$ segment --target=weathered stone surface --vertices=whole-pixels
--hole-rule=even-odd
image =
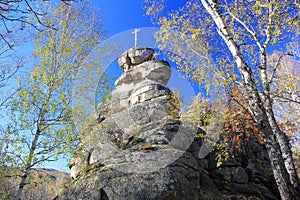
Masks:
[[[114,110],[119,111],[123,109],[125,109],[132,105],[146,101],[150,100],[157,97],[171,94],[171,92],[169,89],[162,85],[151,81],[144,81],[140,83],[138,83],[133,89],[132,85],[123,85],[112,92],[112,97],[111,104],[115,106],[110,107]]]
[[[199,196],[198,197],[199,200],[208,200],[223,199],[223,195],[218,189],[210,177],[208,172],[204,170],[203,169],[200,173],[200,187],[201,187]]]
[[[145,62],[137,66],[133,69],[126,71],[117,79],[115,83],[116,87],[118,87],[123,84],[129,84],[133,83],[134,85],[142,81],[147,80],[152,80],[156,82],[161,84],[166,85],[170,78],[171,73],[171,69],[169,64],[165,61],[157,60],[150,60],[152,61]]]
[[[116,88],[111,95],[111,99],[99,105],[96,112],[91,115],[92,123],[82,134],[81,142],[75,157],[71,161],[71,175],[75,180],[68,190],[58,198],[63,200],[88,199],[113,200],[183,200],[248,199],[279,199],[278,191],[268,169],[269,162],[263,149],[255,139],[249,141],[250,147],[247,158],[230,158],[217,168],[217,155],[214,151],[200,160],[199,153],[204,142],[202,138],[195,136],[199,134],[206,135],[203,130],[181,120],[179,116],[176,99],[171,91],[165,86],[170,78],[170,66],[166,62],[153,60],[154,50],[142,47],[128,50],[120,57],[119,63],[125,71],[116,82]]]
[[[164,86],[160,84],[155,83],[151,81],[145,81],[138,84],[136,88],[132,90],[126,90],[130,88],[126,88],[121,87],[112,92],[112,99],[110,103],[111,105],[111,113],[115,113],[130,108],[130,106],[141,104],[143,106],[141,103],[145,102],[145,105],[152,104],[151,109],[152,110],[156,108],[163,111],[165,111],[175,108],[172,105],[172,93],[169,89]]]
[[[101,160],[112,157],[114,155],[118,152],[119,148],[113,142],[109,141],[99,141],[97,146],[91,151],[89,160],[88,161],[89,164],[93,164]]]
[[[75,184],[61,199],[78,199],[79,195],[83,199],[102,199],[101,195],[105,195],[107,199],[130,199],[135,200],[147,199],[151,200],[166,199],[182,200],[183,199],[191,200],[198,199],[199,181],[199,176],[196,162],[189,154],[179,154],[182,156],[177,159],[177,161],[158,169],[154,170],[145,164],[145,160],[140,161],[134,156],[130,159],[126,157],[121,157],[114,162],[117,163],[104,166],[100,165],[96,165],[91,169],[90,174],[81,179],[78,179]],[[177,152],[170,149],[163,152],[161,160],[167,159],[175,153]],[[118,163],[127,163],[126,170],[120,170]],[[141,173],[136,173],[135,169],[130,169],[133,167],[137,167]],[[159,162],[155,156],[149,158],[155,160],[155,164]],[[146,166],[150,171],[147,172],[143,170]],[[143,166],[139,166],[140,163]]]
[[[133,90],[131,95],[129,99],[129,104],[132,105],[145,102],[158,97],[162,96],[171,95],[171,91],[163,85],[154,83],[152,82],[143,82],[142,84],[137,87]]]
[[[118,63],[121,68],[125,71],[126,71],[133,68],[135,66],[146,61],[155,59],[154,58],[154,50],[150,48],[144,47],[134,47],[136,48],[132,48],[123,53],[118,60]]]
[[[248,175],[245,169],[241,167],[237,167],[232,174],[232,182],[244,184],[248,182]]]
[[[78,175],[78,172],[81,171],[84,166],[81,165],[81,158],[79,157],[74,157],[76,158],[71,158],[70,163],[69,161],[70,173],[71,178],[75,179]]]

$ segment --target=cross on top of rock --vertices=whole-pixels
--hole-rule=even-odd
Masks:
[[[134,46],[136,49],[137,45],[137,33],[141,30],[136,28],[132,33],[133,35],[134,33]]]

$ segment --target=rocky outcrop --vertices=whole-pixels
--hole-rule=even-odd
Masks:
[[[211,153],[203,159],[198,158],[199,150],[202,144],[202,140],[195,136],[200,133],[205,134],[202,130],[180,120],[178,114],[178,99],[166,86],[171,72],[169,64],[164,61],[153,60],[154,50],[143,47],[127,50],[119,59],[119,64],[125,71],[115,83],[116,87],[107,101],[99,105],[96,113],[92,116],[95,123],[82,133],[82,140],[75,155],[71,161],[71,175],[75,182],[70,187],[59,199],[107,199],[116,200],[120,199],[137,200],[149,199],[154,200],[180,200],[185,199],[189,200],[206,199],[278,199],[277,191],[271,178],[263,164],[254,159],[247,162],[247,166],[237,159],[228,161],[220,168],[216,168],[215,154]]]
[[[144,47],[137,47],[128,50],[123,53],[118,60],[118,63],[121,68],[125,71],[126,71],[133,68],[135,66],[149,60],[154,60],[155,57],[154,50],[150,48]]]

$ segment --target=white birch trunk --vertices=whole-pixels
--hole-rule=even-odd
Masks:
[[[298,177],[295,166],[293,162],[292,152],[290,146],[289,142],[286,135],[280,130],[278,126],[274,115],[271,97],[270,90],[270,82],[268,79],[267,72],[266,67],[267,69],[267,59],[265,45],[264,46],[260,46],[260,59],[261,61],[260,74],[263,86],[263,93],[265,112],[273,133],[275,135],[279,145],[284,163],[286,169],[289,175],[289,178],[291,183],[295,189],[299,189],[299,182]]]
[[[218,29],[218,32],[226,44],[234,58],[238,68],[241,74],[244,85],[248,95],[249,103],[252,113],[258,127],[262,132],[266,145],[271,162],[272,167],[274,175],[282,200],[289,200],[297,198],[293,190],[291,190],[291,183],[286,169],[282,159],[281,150],[277,143],[274,132],[273,123],[270,123],[269,118],[263,105],[256,86],[251,69],[246,63],[239,49],[233,39],[230,33],[222,15],[220,9],[216,0],[201,0],[202,4],[208,12],[212,17]]]

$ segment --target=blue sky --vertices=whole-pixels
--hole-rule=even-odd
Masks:
[[[99,12],[100,18],[104,26],[104,30],[108,32],[108,37],[127,30],[136,28],[143,27],[153,26],[149,18],[144,15],[144,11],[142,8],[142,1],[140,0],[102,0],[96,0],[92,1],[92,6],[96,7]]]
[[[145,12],[143,8],[142,8],[144,4],[142,0],[92,0],[92,5],[99,10],[99,14],[102,21],[104,25],[104,30],[108,32],[108,37],[126,30],[136,28],[153,26],[149,17],[145,16]],[[175,9],[187,2],[183,0],[169,0],[167,5],[167,9],[170,10]]]

